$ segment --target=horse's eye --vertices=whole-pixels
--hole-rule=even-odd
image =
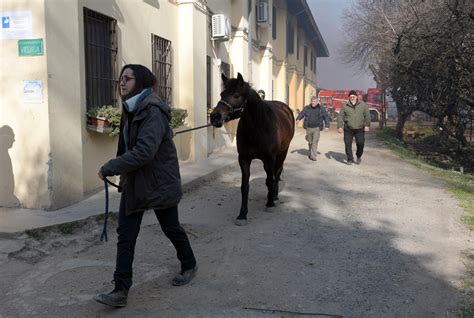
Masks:
[[[240,96],[239,94],[235,94],[234,93],[233,98],[237,99],[241,97]]]

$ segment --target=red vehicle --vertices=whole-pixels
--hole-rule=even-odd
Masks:
[[[332,120],[336,120],[339,112],[342,107],[348,100],[348,95],[350,90],[321,90],[319,93],[320,103],[325,106]],[[373,88],[369,88],[366,94],[360,90],[356,90],[359,100],[362,100],[368,105],[371,116],[371,121],[378,121],[382,118],[382,113],[385,109],[384,105],[385,101],[384,95],[385,91],[382,89]]]

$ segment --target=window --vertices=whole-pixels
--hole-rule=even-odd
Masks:
[[[296,45],[296,57],[298,61],[299,59],[299,37],[297,34]]]
[[[287,29],[287,54],[293,54],[294,52],[294,29],[290,22],[289,24],[288,22]]]
[[[306,67],[308,64],[308,50],[307,46],[304,46],[304,66]]]
[[[229,64],[225,62],[221,62],[221,73],[222,73],[228,78],[230,78],[230,64]],[[221,89],[223,90],[224,88],[224,86],[221,80],[222,85]]]
[[[230,64],[225,62],[221,62],[221,70],[224,75],[228,78],[230,78]]]
[[[211,57],[210,56],[206,56],[206,72],[207,82],[206,80],[207,88],[207,97],[206,102],[207,108],[212,108],[212,79]]]
[[[313,52],[311,50],[310,59],[310,70],[312,71],[314,70],[313,65],[314,60],[313,56]]]
[[[171,41],[169,41],[156,35],[152,34],[152,54],[153,72],[157,79],[157,93],[160,98],[164,101],[172,106],[172,52]]]
[[[84,9],[85,60],[86,92],[86,105],[87,109],[108,105],[116,106],[117,102],[117,54],[118,51],[116,29],[116,20],[104,15],[86,8]]]
[[[273,40],[276,40],[277,36],[277,21],[276,8],[274,5],[272,8],[272,36]]]

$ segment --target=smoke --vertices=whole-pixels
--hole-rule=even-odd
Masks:
[[[317,75],[318,87],[329,89],[345,89],[349,90],[354,89],[367,91],[367,88],[376,86],[372,75],[369,70],[361,70],[344,63],[338,53],[342,44],[346,41],[342,28],[342,14],[344,9],[350,7],[352,1],[346,0],[306,0],[310,8],[317,25],[330,53],[330,57],[326,58],[317,58]]]

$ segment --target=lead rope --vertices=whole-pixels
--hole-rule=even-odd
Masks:
[[[107,232],[107,228],[109,209],[109,201],[108,184],[109,184],[115,187],[120,190],[122,188],[121,187],[113,183],[106,178],[104,178],[105,198],[105,206],[104,219],[104,223],[102,233],[100,239],[101,242],[105,239],[106,243],[108,241]]]
[[[174,133],[174,137],[175,136],[179,134],[195,130],[211,126],[212,124],[210,123],[202,126],[197,127],[184,130]]]

